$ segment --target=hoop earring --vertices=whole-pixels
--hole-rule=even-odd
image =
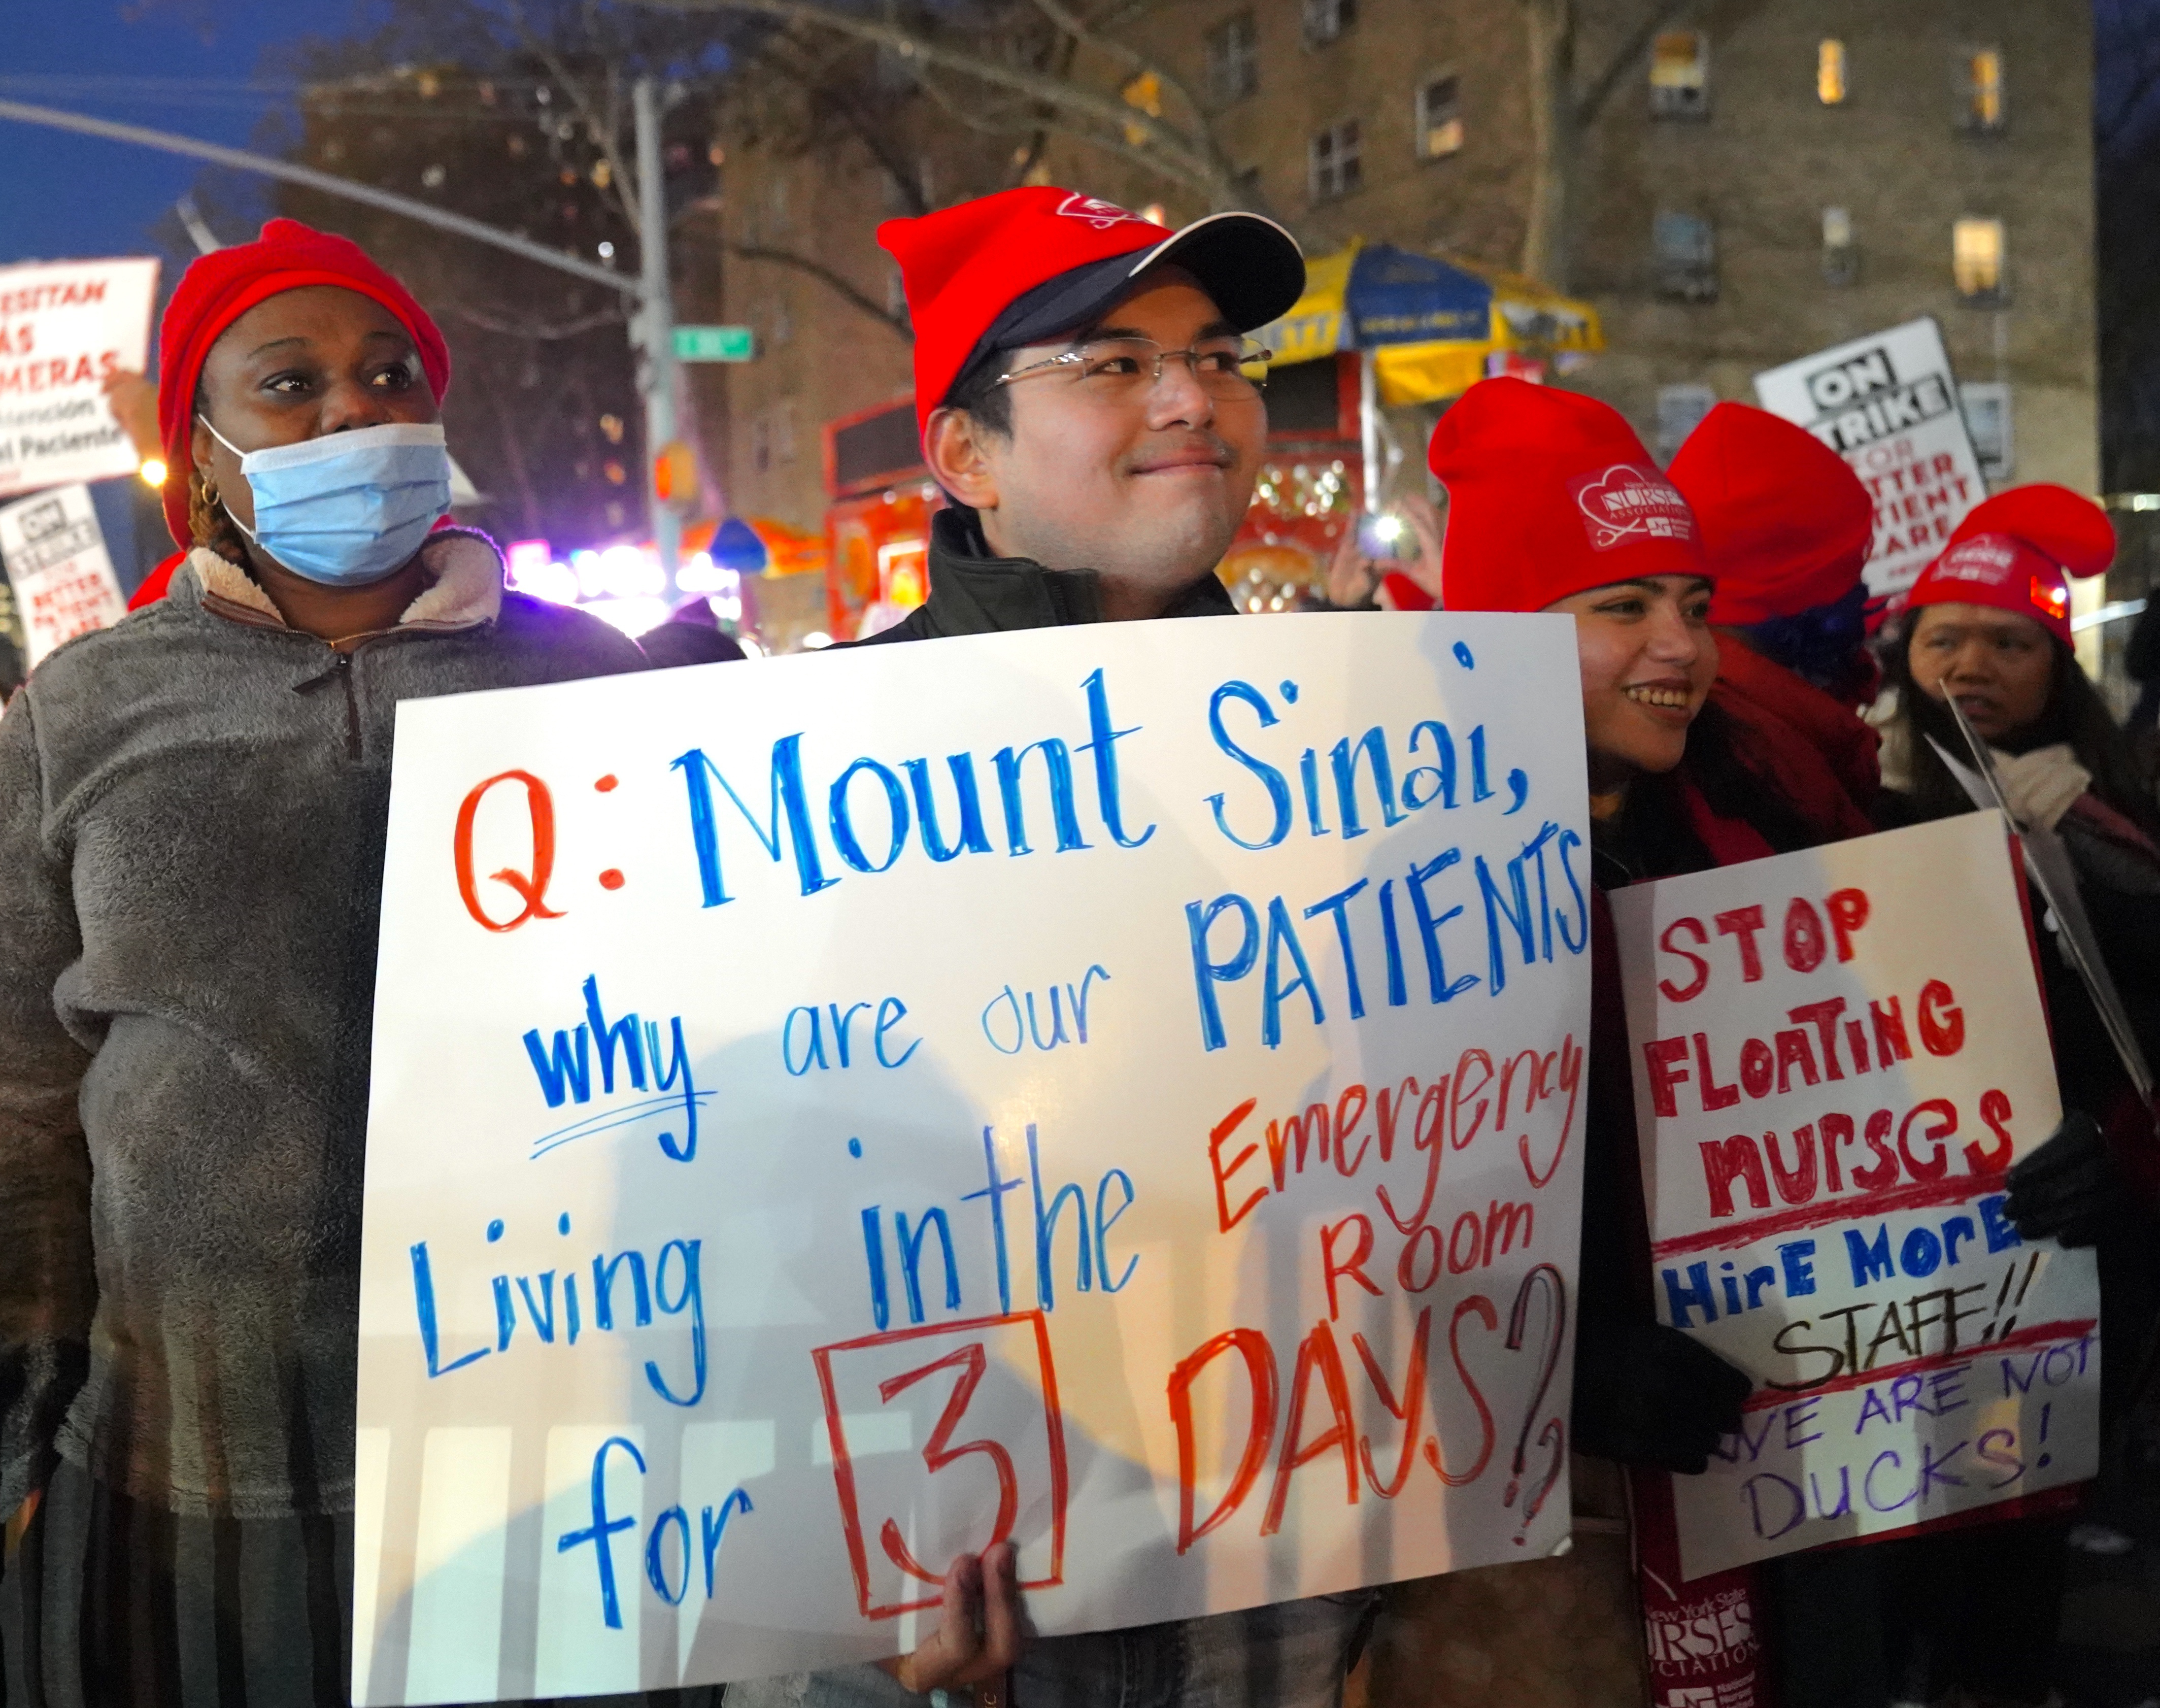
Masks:
[[[221,506],[221,499],[214,480],[205,478],[201,484],[201,501],[206,512],[214,512]]]

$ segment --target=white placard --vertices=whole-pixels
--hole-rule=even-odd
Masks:
[[[921,1641],[949,1559],[1009,1533],[1043,1633],[1137,1625],[1550,1552],[1567,1537],[1566,1442],[1589,966],[1583,745],[1572,626],[1552,617],[1430,615],[1097,625],[408,703],[399,709],[374,1047],[362,1285],[355,1700],[366,1704],[522,1697],[723,1680],[892,1654]]]
[[[1742,1428],[1701,1476],[1672,1479],[1683,1568],[1688,1577],[1856,1536],[1880,1536],[2091,1477],[2097,1463],[2100,1350],[2097,1276],[2090,1253],[2022,1241],[2003,1213],[2003,1172],[2059,1124],[2056,1082],[2004,820],[1982,812],[1621,890],[1612,896],[1622,958],[1659,1320],[1693,1334],[1757,1382]]]
[[[60,484],[133,474],[138,461],[132,441],[101,395],[103,380],[115,370],[145,371],[158,264],[153,257],[37,263],[0,269],[0,497]]]
[[[1926,316],[1757,374],[1754,383],[1761,407],[1804,427],[1845,458],[1867,486],[1876,505],[1875,542],[1865,576],[1871,595],[1895,597],[1904,594],[1969,511],[1987,496],[1987,488],[1960,402],[1957,384],[1936,321]]]
[[[118,621],[126,613],[126,602],[106,550],[89,490],[80,484],[44,492],[0,508],[0,562],[4,562],[26,634],[28,666],[34,669],[49,652],[69,639]]]

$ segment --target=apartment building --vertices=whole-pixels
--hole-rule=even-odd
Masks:
[[[1601,313],[1606,352],[1565,382],[1612,401],[1664,454],[1717,398],[1752,399],[1752,375],[1814,350],[1925,314],[1939,321],[1991,474],[2095,490],[2098,479],[2090,106],[2092,42],[2086,8],[2016,0],[1713,0],[1657,30],[1654,0],[1576,0],[1571,40],[1534,38],[1543,8],[1503,0],[1182,0],[1142,11],[1119,39],[1162,70],[1125,82],[1126,100],[1192,122],[1178,94],[1189,91],[1239,178],[1238,200],[1287,223],[1316,255],[1363,237],[1516,269],[1539,259]],[[827,500],[823,426],[884,405],[908,389],[908,348],[901,329],[859,304],[899,308],[896,279],[872,235],[896,207],[889,176],[867,151],[843,143],[811,149],[739,147],[729,158],[726,221],[730,241],[792,244],[859,300],[799,265],[731,262],[729,314],[761,329],[761,360],[729,376],[730,498],[737,509],[813,527]],[[922,101],[908,119],[930,198],[940,204],[1011,183],[1022,158],[1038,181],[1070,182],[1180,221],[1206,211],[1202,195],[1052,132],[1035,153],[973,131]],[[1538,68],[1559,52],[1572,60],[1573,115],[1559,112]],[[1400,413],[1397,436],[1420,444],[1438,408]]]

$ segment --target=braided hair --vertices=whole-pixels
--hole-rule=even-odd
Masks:
[[[187,512],[190,548],[205,548],[244,570],[248,567],[245,538],[226,508],[214,481],[206,478],[190,461],[187,474]],[[200,418],[207,410],[202,386],[199,383],[195,397],[195,413]]]

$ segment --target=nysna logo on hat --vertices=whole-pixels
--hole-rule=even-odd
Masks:
[[[1581,510],[1592,549],[1604,552],[1635,541],[1649,539],[1692,540],[1696,531],[1693,515],[1682,495],[1654,469],[1623,462],[1569,483],[1569,490]]]
[[[1964,541],[1950,550],[1941,559],[1936,573],[1939,579],[1960,579],[2006,585],[2017,561],[2017,548],[1999,536],[1982,536]]]
[[[1083,195],[1076,192],[1069,195],[1055,210],[1056,215],[1083,221],[1099,231],[1122,222],[1149,223],[1130,210],[1103,199]]]

